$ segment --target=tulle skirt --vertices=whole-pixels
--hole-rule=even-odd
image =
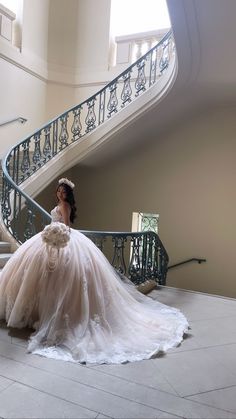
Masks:
[[[84,363],[120,363],[151,358],[159,352],[164,352],[180,343],[188,327],[188,323],[184,315],[180,311],[157,302],[137,291],[134,286],[122,281],[99,249],[95,246],[93,242],[77,230],[71,229],[70,241],[66,247],[59,250],[55,249],[50,255],[40,233],[36,235],[22,245],[14,254],[4,268],[0,276],[0,319],[5,319],[9,327],[20,328],[29,327],[35,330],[28,343],[28,351],[37,354],[51,358]]]

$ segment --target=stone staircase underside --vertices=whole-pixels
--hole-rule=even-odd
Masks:
[[[152,85],[149,89],[140,96],[135,99],[111,118],[107,120],[92,131],[85,135],[80,139],[69,146],[53,158],[28,179],[21,184],[21,189],[33,198],[41,192],[49,183],[63,172],[84,161],[89,155],[94,155],[96,159],[96,153],[101,150],[106,151],[106,146],[117,148],[117,138],[122,132],[122,136],[125,136],[126,130],[133,126],[139,118],[147,113],[151,109],[159,104],[166,96],[174,84],[177,74],[177,63],[174,58],[170,63],[168,68],[156,84]]]
[[[110,148],[112,141],[115,145],[117,134],[124,134],[126,129],[137,121],[139,117],[143,115],[163,100],[173,85],[177,75],[177,63],[174,58],[170,63],[168,68],[156,84],[149,88],[147,92],[138,97],[126,107],[113,116],[112,118],[106,121],[91,132],[72,144],[53,158],[28,179],[20,185],[20,188],[32,198],[39,194],[49,183],[63,172],[69,169],[85,159],[89,155],[94,153],[102,147],[105,149],[108,142]],[[13,252],[17,247],[16,240],[15,242],[6,229],[5,225],[1,222],[0,251],[0,270],[9,259]]]

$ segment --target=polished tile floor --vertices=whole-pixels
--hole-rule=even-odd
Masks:
[[[86,366],[47,359],[26,353],[27,331],[8,330],[4,324],[0,323],[0,418],[55,418],[144,418],[236,418],[236,300],[213,296],[165,287],[148,294],[163,303],[180,308],[187,317],[191,327],[189,335],[179,347],[158,358],[140,362],[121,365],[108,365]]]

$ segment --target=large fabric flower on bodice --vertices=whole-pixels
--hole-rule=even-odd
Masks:
[[[41,234],[42,236],[42,240],[49,246],[51,246],[57,248],[57,249],[65,247],[68,243],[70,239],[70,228],[63,223],[59,222],[52,222],[51,224],[46,226],[42,232]]]

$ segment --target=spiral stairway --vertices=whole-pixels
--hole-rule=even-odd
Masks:
[[[176,76],[177,64],[172,31],[169,31],[160,42],[96,94],[77,106],[65,112],[16,145],[10,150],[2,164],[3,173],[2,178],[2,195],[1,199],[2,219],[4,227],[2,232],[3,240],[0,244],[0,268],[4,265],[11,255],[10,249],[14,250],[17,246],[34,235],[50,222],[50,215],[32,199],[44,188],[47,181],[59,176],[63,167],[63,172],[77,164],[90,154],[108,142],[112,141],[113,136],[131,124],[164,98],[172,86]],[[160,283],[164,283],[167,271],[168,257],[165,249],[158,236],[151,232],[147,234],[133,233],[118,233],[111,236],[114,242],[115,253],[113,257],[113,265],[122,273],[127,274],[123,255],[125,242],[129,239],[134,253],[130,256],[129,274],[139,283],[148,273],[148,278],[155,278]],[[83,232],[88,236],[102,249],[108,233],[100,232]]]
[[[167,0],[174,34],[171,43],[165,38],[164,43],[154,48],[98,93],[81,104],[61,115],[15,146],[9,153],[3,163],[2,225],[3,259],[8,256],[9,247],[4,246],[10,240],[12,251],[17,245],[17,226],[20,222],[20,213],[24,233],[19,241],[21,242],[28,238],[50,219],[48,214],[34,202],[33,198],[43,189],[47,178],[51,180],[60,175],[62,165],[64,171],[82,161],[92,161],[98,158],[114,145],[115,152],[122,141],[123,133],[130,134],[134,123],[139,122],[142,132],[155,131],[155,136],[174,122],[185,119],[199,109],[203,110],[221,104],[235,104],[236,61],[234,55],[234,18],[236,10],[236,2],[227,1],[227,7],[222,8],[222,0],[207,0],[203,3],[196,0]],[[178,52],[178,61],[175,53],[174,43]],[[40,221],[37,225],[33,222],[34,218]],[[219,29],[224,27],[224,36]]]

